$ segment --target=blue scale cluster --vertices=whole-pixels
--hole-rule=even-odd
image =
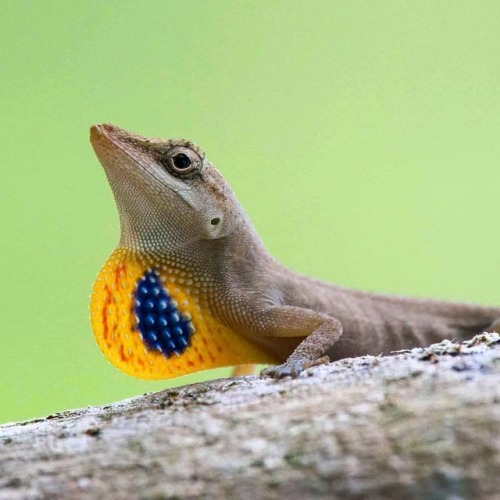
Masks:
[[[162,284],[157,273],[153,271],[148,271],[137,282],[135,293],[135,313],[142,338],[148,349],[160,352],[168,358],[174,353],[180,354],[186,349],[190,342],[190,337],[194,330],[192,322],[181,313]]]

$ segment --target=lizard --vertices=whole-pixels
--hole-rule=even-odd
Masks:
[[[110,124],[91,126],[91,143],[108,179],[118,210],[121,231],[119,243],[97,276],[90,300],[90,318],[97,344],[111,363],[128,374],[145,379],[171,378],[209,368],[250,364],[268,364],[260,376],[274,378],[295,377],[314,364],[363,355],[374,355],[425,345],[448,338],[462,340],[488,329],[495,329],[500,313],[500,308],[456,302],[404,297],[362,291],[329,284],[294,272],[270,255],[230,187],[202,150],[189,140],[147,138]]]

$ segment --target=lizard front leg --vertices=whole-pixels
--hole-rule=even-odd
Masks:
[[[294,306],[276,306],[266,309],[260,318],[260,332],[263,336],[277,338],[304,337],[304,339],[290,356],[284,364],[264,369],[261,373],[261,377],[281,378],[287,376],[297,377],[300,372],[319,361],[328,362],[328,358],[324,358],[329,349],[338,341],[342,334],[342,325],[336,318],[309,310]]]

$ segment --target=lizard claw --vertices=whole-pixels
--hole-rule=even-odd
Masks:
[[[260,372],[260,378],[271,378],[278,379],[288,377],[297,378],[301,372],[305,369],[303,362],[299,361],[288,361],[281,365],[273,366],[266,368]]]

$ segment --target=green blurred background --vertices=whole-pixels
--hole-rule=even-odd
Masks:
[[[500,128],[500,1],[386,1],[374,2],[332,1],[18,1],[0,1],[1,224],[1,305],[0,422],[30,418],[69,408],[105,403],[206,377],[226,375],[228,370],[156,383],[134,380],[111,367],[95,346],[88,319],[88,299],[94,277],[118,240],[118,221],[110,189],[87,140],[91,123],[111,122],[146,135],[189,138],[200,144],[227,178],[272,253],[295,270],[346,286],[404,294],[453,298],[491,304],[500,303],[496,285],[500,274],[499,244]]]

